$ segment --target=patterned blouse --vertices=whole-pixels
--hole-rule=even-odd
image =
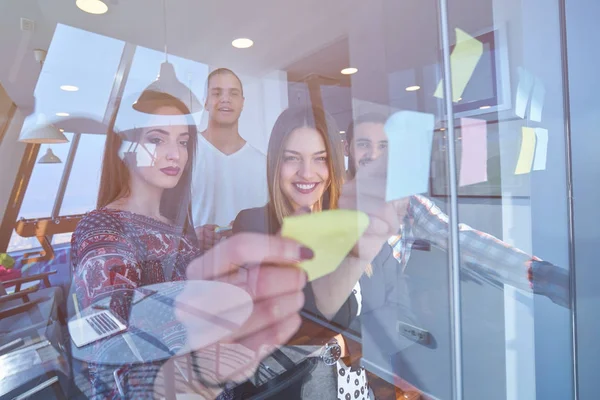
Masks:
[[[73,272],[73,290],[77,297],[79,308],[83,309],[106,297],[115,289],[136,287],[171,281],[185,280],[186,274],[186,267],[191,260],[201,255],[195,236],[183,237],[182,228],[170,225],[145,216],[125,211],[103,208],[89,213],[80,221],[72,237],[71,259]],[[122,367],[120,373],[126,378],[121,382],[127,398],[153,398],[154,380],[162,363],[148,363],[140,365]],[[114,367],[102,366],[102,359],[110,357],[108,352],[103,353],[98,344],[98,356],[99,364],[89,366],[89,375],[92,386],[91,398],[111,399],[120,397],[113,376]]]

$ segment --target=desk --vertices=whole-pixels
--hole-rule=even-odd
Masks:
[[[240,327],[249,317],[253,309],[252,299],[244,290],[226,283],[211,281],[181,281],[179,282],[166,282],[142,287],[140,290],[146,293],[156,292],[132,304],[128,327],[126,331],[79,348],[72,344],[73,358],[91,364],[115,367],[140,365],[146,363],[165,361],[175,356],[183,356],[219,341]],[[174,306],[182,306],[191,311],[186,314],[202,334],[192,348],[187,340],[186,328],[174,315]],[[190,302],[183,303],[180,295],[184,289],[188,293],[198,294],[194,299],[194,305]],[[98,311],[95,307],[90,306],[81,311],[81,316],[89,315]],[[165,389],[169,391],[166,398],[174,398],[174,387],[165,381]],[[172,375],[172,364],[164,367]]]

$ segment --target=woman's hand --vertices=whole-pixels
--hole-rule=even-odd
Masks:
[[[189,307],[193,307],[202,312],[204,304],[237,304],[241,307],[247,307],[244,301],[248,296],[236,303],[236,299],[215,297],[207,298],[206,294],[193,292],[192,285],[187,286],[177,299],[176,315],[188,331],[188,345],[196,352],[203,379],[212,379],[215,385],[228,381],[241,382],[251,376],[260,361],[274,350],[288,341],[298,329],[301,321],[298,313],[304,304],[303,290],[307,279],[305,271],[295,266],[298,262],[313,258],[313,251],[292,240],[279,237],[248,233],[238,234],[219,244],[199,258],[191,262],[187,270],[187,280],[211,280],[225,282],[242,288],[249,294],[252,304],[252,312],[246,322],[239,328],[228,332],[216,343],[207,342],[207,336],[211,333],[199,331],[200,327],[206,327],[206,319],[190,317]],[[233,314],[236,310],[227,310],[221,317]]]
[[[387,156],[384,155],[357,170],[356,178],[344,184],[339,201],[339,208],[358,210],[366,213],[369,217],[369,225],[365,232],[356,245],[351,254],[366,262],[367,266],[379,252],[389,237],[397,233],[400,227],[401,219],[404,215],[408,206],[405,199],[387,203],[385,199],[387,180]]]

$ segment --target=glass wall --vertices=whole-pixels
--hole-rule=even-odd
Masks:
[[[14,379],[28,368],[0,369],[0,396],[22,394],[33,388],[38,396],[92,397],[98,384],[86,364],[126,368],[104,380],[108,392],[133,398],[145,383],[122,378],[140,359],[96,360],[85,345],[78,345],[69,323],[101,308],[94,302],[111,294],[115,261],[102,258],[114,250],[118,266],[134,269],[119,289],[160,284],[171,278],[209,281],[215,277],[194,272],[191,259],[228,259],[222,254],[242,254],[232,265],[260,264],[258,247],[236,247],[243,231],[289,236],[312,248],[316,262],[301,313],[302,323],[278,345],[293,364],[266,355],[245,371],[254,390],[261,391],[291,370],[303,398],[520,399],[576,398],[575,337],[593,348],[593,272],[589,272],[594,246],[594,173],[592,107],[582,116],[573,107],[591,103],[593,77],[582,42],[591,41],[577,26],[580,17],[597,33],[583,6],[537,0],[370,0],[215,2],[148,0],[20,1],[0,4],[0,85],[17,109],[0,135],[0,223],[0,252],[10,253],[22,277],[52,270],[51,285],[62,292],[49,319],[64,329],[27,330],[31,340],[1,350],[15,339],[3,330],[11,300],[0,304],[0,364],[9,365],[19,357],[15,350],[48,340],[54,352],[37,362],[60,380],[39,389],[37,377]],[[149,358],[160,368],[148,391],[159,398],[185,393],[213,399],[223,388],[211,387],[194,372],[189,337],[163,357]],[[137,107],[149,91],[167,93],[186,109],[186,123],[175,122],[182,112],[142,112]],[[366,233],[352,236],[357,222],[322,218],[331,208],[358,210],[371,218]],[[174,320],[154,325],[150,312],[142,325],[167,347],[178,341]],[[149,206],[174,177],[190,179],[179,202]],[[90,216],[120,211],[119,224],[105,227],[97,236],[86,236]],[[575,254],[578,258],[581,315],[575,325],[572,292]],[[221,397],[249,398],[231,389],[245,379],[215,375],[214,382],[226,388]],[[27,264],[27,252],[39,250],[44,237],[53,245],[55,255]],[[580,377],[592,388],[595,361],[582,352]],[[307,206],[315,220],[293,231],[293,216]],[[181,227],[191,223],[193,239],[180,232],[175,245],[163,225]],[[52,143],[40,133],[28,144],[22,140],[41,127],[66,140]],[[161,151],[183,125],[187,134],[160,159]],[[129,246],[125,262],[120,251],[101,244],[113,241]],[[39,324],[25,309],[19,329]],[[291,398],[290,393],[276,385],[271,398]],[[59,159],[54,164],[41,162],[50,148]],[[298,126],[292,124],[290,108],[305,117]],[[317,360],[310,371],[297,368],[307,358]],[[574,211],[572,181],[582,201]],[[136,146],[147,134],[146,157]],[[127,338],[121,353],[136,354]],[[137,334],[130,330],[102,340]],[[220,303],[224,290],[207,303]],[[95,251],[85,263],[84,249]],[[56,369],[51,357],[63,357]],[[254,312],[263,303],[253,298]],[[593,398],[590,388],[580,398]]]

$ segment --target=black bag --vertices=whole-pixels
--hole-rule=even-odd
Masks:
[[[275,350],[270,357],[279,363],[285,370],[283,373],[273,376],[265,382],[257,386],[253,382],[249,380],[233,388],[233,399],[238,400],[254,400],[275,399],[300,400],[302,393],[302,387],[306,378],[312,373],[320,359],[317,357],[309,357],[296,364],[286,355],[280,350]],[[260,366],[259,370],[262,368],[268,371],[268,367]]]

